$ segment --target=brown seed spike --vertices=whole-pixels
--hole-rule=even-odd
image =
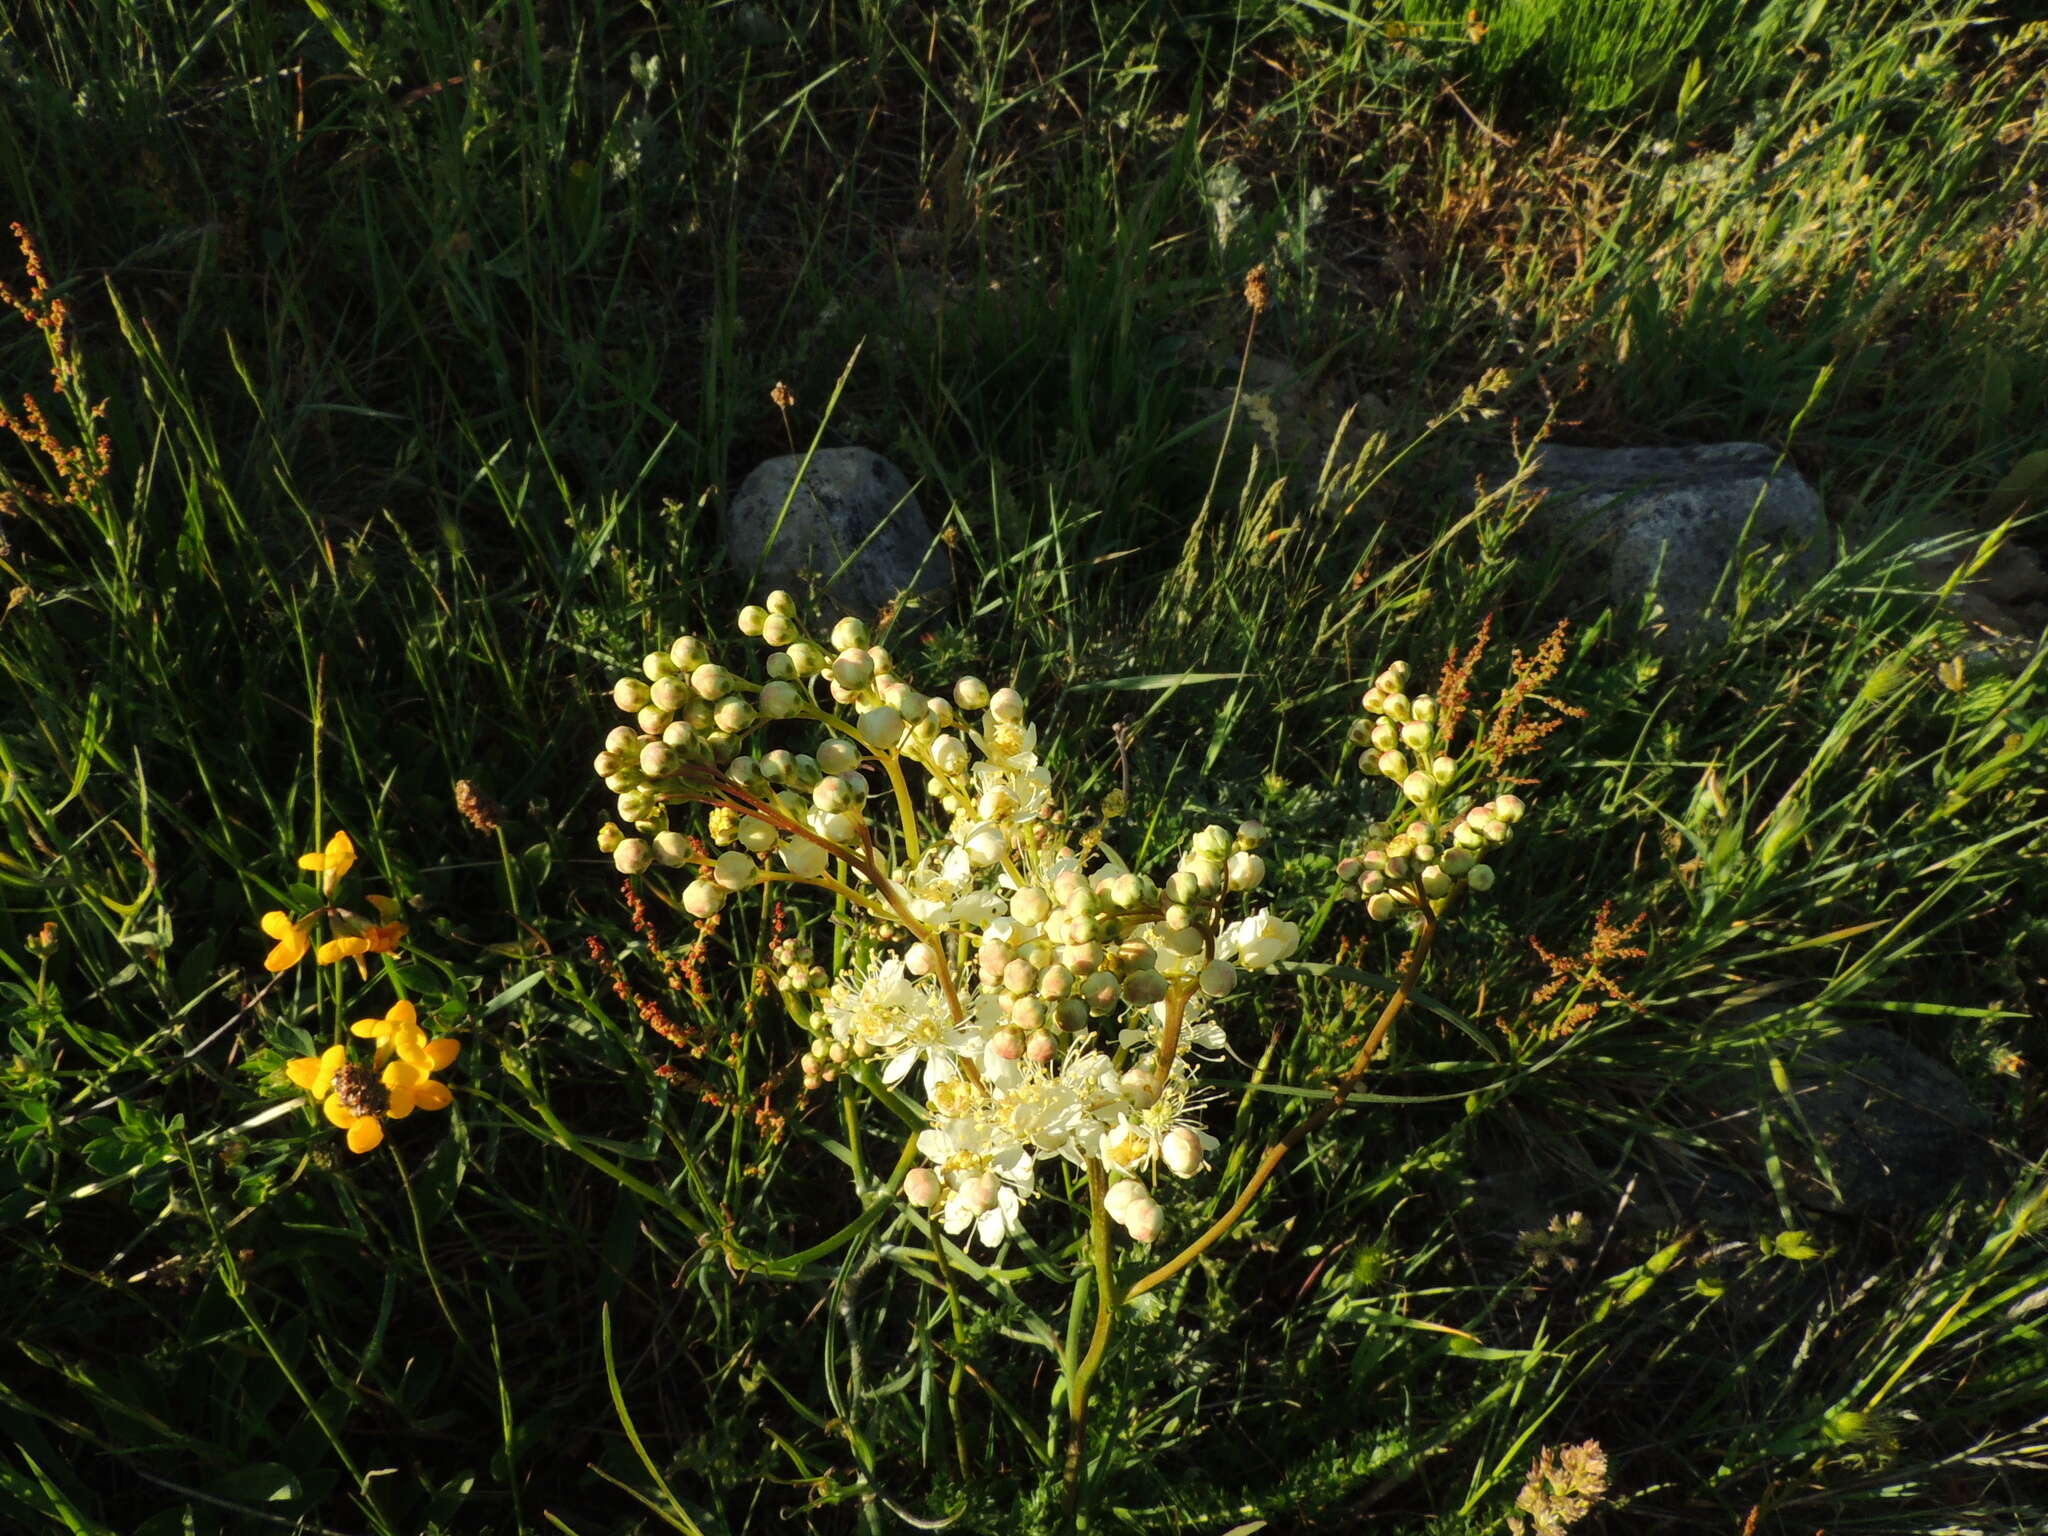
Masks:
[[[1272,292],[1266,265],[1261,263],[1252,268],[1246,277],[1244,287],[1244,298],[1255,316],[1262,314],[1272,305]]]
[[[332,1095],[351,1113],[358,1116],[380,1116],[389,1109],[390,1101],[389,1091],[377,1077],[366,1069],[351,1065],[337,1070],[332,1083]]]
[[[482,792],[474,782],[466,779],[457,782],[455,789],[457,810],[480,832],[489,833],[497,831],[502,823],[504,815],[503,808]]]

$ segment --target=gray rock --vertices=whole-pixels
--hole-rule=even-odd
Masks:
[[[1809,1208],[1832,1213],[1882,1215],[1912,1213],[1937,1204],[1959,1186],[1982,1176],[1995,1161],[1988,1136],[1991,1121],[1952,1071],[1883,1029],[1845,1025],[1798,1043],[1783,1042],[1777,1051],[1791,1091],[1788,1097],[1763,1073],[1744,1083],[1722,1082],[1712,1091],[1727,1111],[1705,1129],[1715,1138],[1750,1143],[1762,1158],[1761,1112],[1771,1116],[1771,1142],[1793,1197]]]
[[[886,607],[905,606],[928,610],[951,600],[950,566],[900,469],[863,447],[818,450],[805,469],[802,455],[781,456],[757,465],[726,505],[720,521],[728,555],[746,583],[745,602],[777,587],[790,589],[806,602],[806,614],[828,624],[844,613],[872,620]]]
[[[1675,448],[1594,449],[1551,445],[1540,447],[1527,487],[1547,493],[1531,515],[1531,530],[1574,553],[1604,557],[1612,599],[1625,612],[1640,611],[1646,597],[1653,597],[1651,640],[1669,654],[1722,634],[1734,579],[1728,567],[1739,551],[1789,550],[1791,575],[1808,580],[1821,571],[1827,530],[1818,493],[1772,449],[1756,443],[1725,443]]]

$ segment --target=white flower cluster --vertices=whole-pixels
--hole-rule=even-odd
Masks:
[[[1068,842],[1022,694],[965,676],[944,697],[920,694],[857,619],[841,619],[824,647],[804,633],[785,592],[739,614],[740,631],[772,646],[760,683],[719,666],[702,640],[685,635],[613,691],[639,727],[614,730],[596,764],[632,833],[608,824],[599,841],[627,874],[662,865],[694,870],[682,902],[702,918],[757,882],[796,881],[828,888],[874,921],[852,965],[803,1013],[814,1037],[801,1063],[807,1086],[871,1072],[892,1089],[918,1069],[928,1122],[904,1194],[947,1229],[994,1246],[1016,1230],[1047,1160],[1099,1166],[1110,1183],[1105,1207],[1134,1241],[1151,1242],[1165,1226],[1155,1189],[1160,1171],[1191,1179],[1218,1143],[1200,1126],[1197,1052],[1225,1048],[1213,1004],[1296,949],[1299,928],[1249,900],[1265,879],[1261,825],[1210,826],[1194,836],[1163,884],[1133,869],[1095,835]],[[667,824],[670,805],[704,803],[713,853]],[[925,842],[911,797],[913,773],[939,809],[944,834]],[[810,753],[758,743],[780,723],[813,732]],[[816,987],[817,972],[794,965],[786,994]],[[876,827],[870,813],[893,799],[896,828]]]
[[[1356,882],[1371,918],[1381,922],[1424,902],[1439,912],[1461,887],[1484,893],[1494,885],[1496,871],[1483,860],[1489,849],[1507,843],[1526,808],[1512,793],[1482,803],[1454,794],[1466,765],[1452,755],[1440,729],[1437,701],[1429,695],[1406,693],[1410,668],[1398,660],[1381,673],[1361,700],[1367,717],[1352,724],[1351,743],[1363,747],[1360,769],[1396,783],[1413,819],[1373,822],[1363,854],[1340,863],[1339,877]]]

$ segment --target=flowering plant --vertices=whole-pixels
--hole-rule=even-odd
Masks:
[[[740,635],[767,647],[756,677],[687,633],[614,684],[612,700],[633,719],[611,730],[593,766],[618,804],[598,843],[628,877],[669,868],[685,879],[677,904],[707,924],[734,898],[759,886],[806,885],[832,896],[855,923],[836,976],[784,944],[776,984],[810,1038],[799,1063],[806,1088],[855,1085],[914,1126],[890,1185],[942,1233],[993,1248],[1017,1233],[1049,1190],[1084,1204],[1090,1225],[1075,1305],[1093,1282],[1096,1325],[1083,1353],[1076,1339],[1063,1361],[1072,1427],[1066,1468],[1070,1499],[1078,1497],[1088,1393],[1123,1303],[1171,1279],[1236,1224],[1290,1149],[1339,1110],[1412,993],[1442,915],[1464,890],[1487,890],[1493,876],[1477,852],[1504,839],[1523,808],[1511,795],[1482,804],[1453,800],[1463,773],[1432,699],[1406,696],[1406,664],[1390,667],[1366,697],[1368,767],[1398,781],[1415,821],[1374,823],[1368,849],[1345,867],[1379,920],[1412,910],[1420,928],[1398,986],[1361,1051],[1315,1112],[1267,1152],[1229,1207],[1171,1259],[1133,1280],[1119,1274],[1116,1238],[1143,1250],[1172,1226],[1173,1186],[1199,1179],[1220,1142],[1204,1119],[1203,1067],[1227,1049],[1227,999],[1295,954],[1302,930],[1255,895],[1266,882],[1265,829],[1254,821],[1195,832],[1160,878],[1136,868],[1109,842],[1107,820],[1078,830],[1058,804],[1023,694],[964,676],[943,693],[924,694],[858,618],[842,618],[822,640],[802,627],[791,595],[779,591],[738,614]],[[705,811],[687,830],[671,820],[685,806]],[[928,835],[919,800],[936,808]]]

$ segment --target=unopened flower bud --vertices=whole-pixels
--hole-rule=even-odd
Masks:
[[[1235,846],[1247,852],[1262,846],[1269,833],[1263,823],[1255,819],[1247,819],[1239,824],[1234,841]]]
[[[1034,927],[1042,925],[1053,910],[1050,896],[1043,889],[1034,886],[1026,886],[1016,892],[1009,901],[1010,915],[1019,922]]]
[[[638,837],[622,839],[613,850],[614,865],[622,873],[630,876],[640,874],[650,867],[654,859],[653,850],[648,842]]]
[[[1057,962],[1047,966],[1039,973],[1038,990],[1040,996],[1050,1001],[1056,1001],[1072,993],[1076,978],[1071,968],[1065,964]]]
[[[1511,828],[1505,820],[1495,817],[1481,823],[1480,830],[1489,843],[1499,844],[1507,841],[1511,835]]]
[[[789,718],[799,710],[803,694],[792,682],[778,680],[765,683],[757,697],[757,705],[760,715],[770,720]]]
[[[1475,861],[1475,855],[1470,851],[1462,847],[1455,847],[1444,854],[1440,862],[1444,872],[1454,878],[1460,878],[1467,874]]]
[[[1057,1040],[1048,1030],[1042,1028],[1032,1031],[1025,1043],[1025,1058],[1039,1066],[1049,1065],[1057,1052]]]
[[[978,710],[986,708],[990,704],[991,693],[987,685],[979,678],[968,676],[959,679],[955,684],[953,690],[954,701],[959,708],[967,710]]]
[[[1369,917],[1375,921],[1387,921],[1393,917],[1398,907],[1396,899],[1391,893],[1382,891],[1369,897],[1366,906]]]
[[[1160,1235],[1164,1224],[1164,1213],[1158,1203],[1148,1196],[1141,1200],[1134,1200],[1126,1209],[1123,1225],[1133,1240],[1141,1244],[1150,1244]]]
[[[709,650],[699,638],[689,635],[676,638],[669,650],[671,660],[679,672],[687,673],[710,660]]]
[[[1132,970],[1123,980],[1122,995],[1125,1004],[1134,1007],[1148,1007],[1163,1000],[1168,990],[1166,981],[1156,969]]]
[[[1421,876],[1421,883],[1425,894],[1433,899],[1439,899],[1450,894],[1455,887],[1455,881],[1440,865],[1430,864],[1423,869]]]
[[[941,773],[949,777],[957,777],[965,773],[971,762],[971,754],[965,742],[951,735],[943,735],[934,740],[930,749],[931,764]]]
[[[707,662],[692,670],[690,677],[690,685],[700,698],[708,702],[720,700],[733,690],[734,679],[730,672],[715,663]]]
[[[636,722],[642,732],[648,735],[660,735],[674,718],[671,713],[650,704],[637,711]]]
[[[1495,871],[1487,864],[1474,864],[1466,873],[1466,882],[1475,891],[1484,892],[1490,890],[1495,882]]]
[[[1410,770],[1407,758],[1399,750],[1388,750],[1380,754],[1376,761],[1377,770],[1382,776],[1398,782],[1406,777]]]
[[[1016,1061],[1022,1057],[1025,1046],[1025,1037],[1016,1027],[1005,1027],[995,1032],[989,1041],[989,1050],[996,1058],[1006,1061]]]
[[[825,874],[831,858],[825,849],[807,839],[793,838],[779,848],[779,855],[789,872],[803,879],[814,879]]]
[[[1430,765],[1430,772],[1438,784],[1446,786],[1453,782],[1457,774],[1457,764],[1450,756],[1440,755],[1434,758]]]
[[[727,697],[717,705],[714,717],[719,730],[736,735],[745,731],[753,725],[757,717],[754,706],[745,699],[737,697]]]
[[[1407,775],[1401,782],[1402,792],[1407,799],[1419,806],[1425,804],[1437,791],[1437,781],[1429,774],[1420,770],[1415,770]]]
[[[830,674],[834,684],[850,693],[855,693],[868,686],[874,675],[873,663],[867,652],[860,649],[846,649],[830,662]]]
[[[863,712],[859,718],[858,727],[861,737],[877,750],[893,750],[900,741],[904,730],[904,715],[891,705],[881,705]]]
[[[1512,794],[1503,794],[1493,801],[1496,816],[1501,820],[1510,824],[1518,822],[1523,818],[1526,810],[1525,804],[1519,797]]]
[[[1181,1178],[1190,1178],[1201,1169],[1205,1160],[1205,1153],[1199,1135],[1189,1126],[1175,1126],[1161,1140],[1159,1151],[1160,1159],[1172,1173]]]
[[[713,865],[712,878],[718,886],[727,891],[735,892],[747,889],[756,882],[760,871],[753,858],[745,852],[734,850],[720,855]]]
[[[1154,1070],[1151,1066],[1132,1065],[1120,1075],[1119,1084],[1124,1097],[1138,1110],[1148,1109],[1159,1100],[1160,1090]],[[1126,1155],[1117,1159],[1128,1167],[1137,1161],[1137,1156],[1142,1156],[1143,1148],[1141,1143],[1135,1147],[1119,1147]]]
[[[657,679],[648,690],[648,701],[656,708],[672,713],[685,707],[694,695],[687,682],[679,677],[671,675]]]
[[[988,711],[998,722],[1008,724],[1022,724],[1026,715],[1026,702],[1021,694],[1015,688],[1005,687],[994,692],[990,697],[987,707]]]
[[[620,827],[610,821],[601,827],[597,836],[597,845],[600,852],[607,854],[614,853],[624,840],[625,835]]]
[[[766,609],[757,605],[747,605],[741,609],[737,617],[737,627],[744,636],[754,637],[762,635],[768,614]]]
[[[752,853],[765,853],[774,848],[780,840],[780,835],[772,825],[752,817],[742,817],[734,831],[735,841]]]
[[[963,1184],[961,1192],[972,1209],[978,1212],[986,1212],[998,1205],[999,1181],[993,1173],[983,1173],[970,1178]]]
[[[830,633],[831,643],[840,650],[863,648],[867,645],[869,637],[865,624],[857,617],[847,616],[837,621]]]
[[[1236,988],[1237,976],[1235,967],[1228,960],[1216,959],[1205,965],[1199,973],[1197,979],[1201,992],[1206,996],[1219,999],[1227,996]]]
[[[931,1206],[940,1196],[942,1187],[939,1179],[931,1168],[920,1166],[912,1168],[905,1177],[903,1191],[905,1197],[914,1207],[925,1208]]]
[[[1023,996],[1033,991],[1038,983],[1038,970],[1022,957],[1010,959],[1002,971],[1002,987],[1013,996]]]
[[[1411,718],[1411,702],[1405,694],[1398,692],[1390,692],[1383,702],[1383,713],[1389,718],[1398,722],[1405,722]]]
[[[1234,891],[1254,890],[1263,880],[1266,872],[1263,859],[1257,853],[1239,852],[1231,855],[1226,865],[1226,869],[1229,888]]]
[[[1105,970],[1098,970],[1083,977],[1076,993],[1092,1015],[1101,1016],[1113,1010],[1120,1000],[1120,985],[1115,975]]]
[[[1434,732],[1427,723],[1411,720],[1399,727],[1399,738],[1401,743],[1410,749],[1419,752],[1425,751],[1433,744]]]
[[[1231,850],[1231,834],[1220,825],[1210,824],[1194,835],[1190,844],[1191,852],[1198,858],[1220,861],[1227,857]]]
[[[1149,1199],[1149,1194],[1142,1183],[1134,1179],[1121,1179],[1111,1184],[1104,1198],[1104,1210],[1115,1220],[1122,1223],[1132,1202],[1140,1198]]]
[[[682,903],[686,911],[696,918],[707,919],[718,913],[722,908],[727,898],[727,892],[709,879],[699,878],[691,882],[683,892]]]
[[[621,677],[615,684],[612,696],[617,707],[624,711],[633,712],[645,707],[649,701],[649,689],[646,683],[637,678]]]
[[[674,831],[665,831],[656,835],[652,841],[653,851],[658,862],[667,867],[682,867],[692,862],[696,852],[687,836]]]

